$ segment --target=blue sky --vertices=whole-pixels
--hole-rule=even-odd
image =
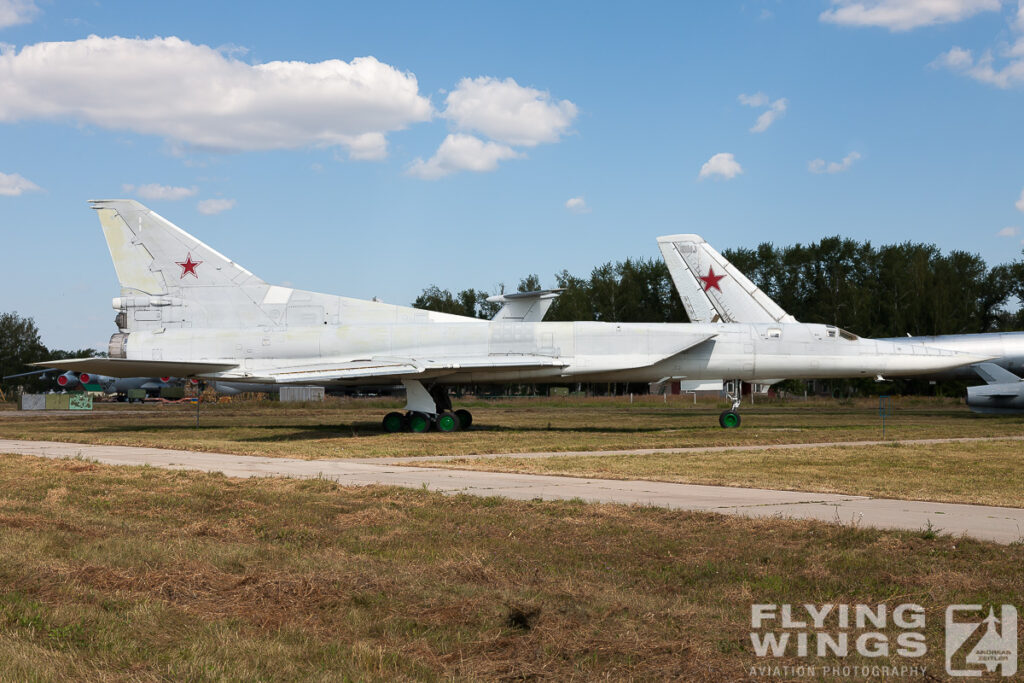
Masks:
[[[977,253],[993,264],[1020,257],[1024,233],[1024,12],[1010,0],[866,0],[710,3],[362,3],[155,3],[0,0],[0,223],[6,267],[0,309],[34,317],[48,346],[103,348],[114,329],[109,301],[119,290],[89,198],[134,197],[272,283],[408,305],[425,286],[492,289],[537,272],[547,286],[563,267],[581,276],[605,261],[657,256],[656,235],[697,231],[719,248],[813,241],[834,234],[881,243],[922,241]]]

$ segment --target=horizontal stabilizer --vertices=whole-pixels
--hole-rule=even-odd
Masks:
[[[1020,382],[1023,380],[1008,370],[994,363],[981,363],[972,366],[978,375],[989,384],[996,384]]]
[[[80,358],[78,359],[56,360],[32,364],[34,365],[93,374],[100,374],[118,378],[135,377],[158,377],[171,376],[184,378],[189,377],[212,375],[236,368],[236,364],[121,359],[115,358]]]

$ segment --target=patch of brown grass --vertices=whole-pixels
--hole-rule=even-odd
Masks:
[[[929,670],[941,671],[942,611],[947,603],[1015,602],[1024,590],[1024,547],[787,520],[756,520],[637,507],[560,502],[522,502],[373,487],[351,489],[321,480],[233,479],[203,473],[97,466],[75,470],[58,461],[4,455],[0,460],[0,483],[8,498],[0,525],[0,678],[50,679],[423,679],[604,678],[738,680],[756,663],[747,633],[752,602],[917,602],[928,608]],[[47,502],[48,492],[62,489],[59,506]],[[888,663],[851,657],[847,663]]]

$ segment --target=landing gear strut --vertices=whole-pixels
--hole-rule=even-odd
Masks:
[[[722,412],[719,417],[719,423],[722,428],[736,428],[740,426],[741,422],[741,417],[737,411],[741,403],[742,395],[742,382],[739,380],[734,380],[726,383],[725,388],[727,398],[732,401],[732,407]]]
[[[403,380],[407,395],[406,413],[390,412],[382,420],[383,429],[389,433],[408,431],[415,433],[422,433],[434,428],[441,432],[451,432],[468,429],[472,423],[472,415],[468,410],[462,409],[453,411],[450,397],[446,387],[434,384],[427,388],[418,380]]]

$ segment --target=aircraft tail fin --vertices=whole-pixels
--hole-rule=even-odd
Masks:
[[[97,211],[124,295],[140,294],[153,296],[166,295],[171,291],[245,283],[257,278],[250,272],[138,202],[131,200],[93,200],[89,203]]]
[[[796,322],[795,318],[787,313],[700,236],[691,233],[658,237],[658,244],[691,322],[743,322],[752,323],[775,322]]]
[[[118,311],[117,324],[122,331],[196,326],[231,327],[272,323],[260,306],[271,287],[247,270],[138,202],[131,200],[93,200],[89,203],[97,212],[121,287],[121,295],[112,302]]]

